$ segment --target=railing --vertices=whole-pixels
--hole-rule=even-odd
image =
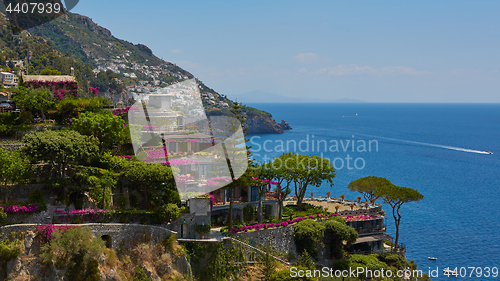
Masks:
[[[233,238],[231,237],[225,237],[221,239],[224,240],[228,240],[233,241],[239,243],[244,246],[260,253],[264,255],[269,254],[259,249],[241,241]],[[270,256],[276,260],[287,265],[290,265],[290,263],[283,260],[270,254],[268,255]]]
[[[386,228],[384,227],[370,227],[368,228],[355,228],[356,231],[361,234],[369,233],[384,232],[386,231]]]

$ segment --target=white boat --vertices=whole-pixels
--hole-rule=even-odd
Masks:
[[[437,260],[437,258],[433,257],[428,257],[429,260]]]
[[[443,269],[444,274],[449,275],[456,275],[458,274],[457,270],[452,270],[448,268],[450,267],[447,267]]]

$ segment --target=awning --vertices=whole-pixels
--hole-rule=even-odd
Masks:
[[[374,235],[359,237],[354,244],[370,242],[379,241],[381,241],[385,239],[389,239],[390,237],[389,235],[385,234],[376,234],[378,235]]]

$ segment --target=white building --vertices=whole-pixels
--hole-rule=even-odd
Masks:
[[[0,83],[5,87],[16,87],[17,85],[18,80],[17,76],[11,73],[7,72],[0,72]]]

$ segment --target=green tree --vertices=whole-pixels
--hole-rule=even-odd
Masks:
[[[367,176],[369,177],[364,177],[357,180],[353,181],[348,184],[349,191],[355,191],[361,193],[367,202],[378,199],[381,195],[377,195],[376,190],[380,187],[388,186],[392,186],[392,183],[388,180],[384,178],[380,177],[372,176]]]
[[[331,240],[331,246],[330,250],[332,255],[335,259],[339,259],[343,258],[345,254],[344,247],[347,247],[356,241],[358,237],[358,234],[355,229],[345,224],[345,219],[338,217],[344,221],[342,222],[335,218],[337,217],[333,217],[323,222],[323,224],[325,227],[325,237],[329,237]],[[344,242],[346,243],[344,246]]]
[[[134,268],[134,272],[133,281],[150,281],[151,279],[147,277],[147,276],[143,269],[138,265]]]
[[[39,112],[42,119],[46,119],[45,116],[45,112],[49,109],[53,107],[55,103],[55,99],[49,89],[43,88],[39,88],[35,89],[31,88],[28,89],[24,88],[19,88],[11,98],[22,108],[36,114]]]
[[[383,198],[384,202],[388,204],[392,207],[392,211],[395,222],[396,231],[395,240],[393,244],[393,247],[398,245],[399,237],[399,229],[401,220],[400,207],[405,203],[420,201],[424,196],[416,190],[411,188],[392,185],[390,186],[382,186],[376,189],[376,195]]]
[[[43,263],[48,264],[54,264],[59,268],[67,268],[69,277],[73,280],[84,280],[87,274],[91,277],[96,274],[92,268],[92,261],[97,259],[104,253],[105,243],[102,239],[96,238],[88,227],[76,227],[65,230],[55,230],[50,241],[41,247],[40,257]],[[84,271],[88,268],[86,275]]]
[[[16,183],[25,178],[29,175],[30,167],[23,159],[18,151],[11,152],[0,148],[0,179],[5,202],[7,202],[9,193],[11,192],[12,186],[8,186],[8,182]]]
[[[174,220],[181,216],[180,211],[180,210],[177,205],[173,204],[169,203],[171,204],[167,204],[160,207],[155,210],[155,219],[157,223],[163,223],[171,221],[169,220]]]
[[[287,176],[293,181],[295,190],[295,195],[297,198],[297,206],[300,207],[306,192],[308,186],[314,186],[319,187],[325,180],[333,187],[333,179],[335,176],[335,170],[329,160],[322,157],[297,154],[293,153],[286,153],[279,157],[282,161],[281,165],[285,170],[288,175]]]
[[[255,208],[250,205],[248,205],[243,208],[243,218],[246,224],[250,223],[254,220],[255,216]]]
[[[250,167],[253,165],[253,161],[251,157],[250,147],[245,144],[249,141],[246,137],[248,134],[248,128],[244,127],[246,119],[242,112],[242,104],[234,103],[231,110],[232,115],[235,119],[231,119],[227,122],[224,135],[227,138],[223,141],[223,145],[228,153],[227,155],[239,155],[240,151],[240,147],[244,145],[246,153],[245,163],[241,163],[239,156],[237,161],[230,161],[229,157],[226,157],[227,165],[232,167],[231,174],[232,182],[224,187],[224,189],[230,189],[230,201],[228,219],[228,225],[229,229],[233,229],[233,209],[235,188],[239,186],[253,186],[257,181],[253,179],[255,175],[251,169],[247,169],[245,173],[239,177],[235,177],[234,172],[235,169],[245,166]],[[237,136],[234,140],[229,138],[240,129],[240,124],[243,128],[243,136]]]
[[[86,276],[85,281],[97,281],[101,280],[101,277],[99,269],[99,264],[97,260],[90,260],[87,265]]]
[[[96,137],[99,141],[100,151],[99,156],[102,156],[105,149],[109,149],[113,147],[113,145],[120,141],[122,132],[124,128],[124,123],[122,118],[113,114],[106,110],[104,113],[97,114],[90,112],[81,113],[79,117],[74,119],[72,125],[75,130],[84,135],[88,135]]]
[[[270,255],[267,252],[266,254],[262,256],[261,260],[262,264],[262,266],[259,271],[262,276],[261,280],[269,281],[273,280],[272,275],[276,273],[276,262],[274,258]]]
[[[7,218],[7,214],[4,212],[4,208],[2,207],[0,207],[0,223],[4,223],[2,222]]]
[[[61,72],[57,70],[47,69],[49,68],[45,69],[41,71],[40,70],[40,75],[61,75]]]
[[[300,266],[304,267],[311,270],[314,270],[316,267],[313,261],[311,255],[306,251],[308,250],[304,250],[300,256],[297,262],[297,265]]]
[[[294,233],[295,243],[297,247],[298,252],[301,253],[305,250],[311,255],[316,256],[317,254],[317,247],[322,244],[322,240],[324,236],[325,227],[324,224],[309,219],[301,221],[294,225]]]
[[[278,189],[277,187],[278,197],[278,208],[279,206],[278,215],[279,219],[282,220],[283,212],[283,202],[286,197],[291,193],[290,185],[293,181],[291,176],[288,172],[284,164],[287,158],[287,154],[283,154],[277,157],[274,157],[272,162],[268,164],[264,164],[270,175],[270,179],[278,183]]]
[[[45,161],[51,165],[61,178],[65,176],[65,171],[69,164],[74,163],[86,163],[92,158],[97,156],[98,150],[97,140],[93,137],[89,136],[84,136],[75,131],[69,130],[60,131],[46,130],[47,131],[33,132],[25,136],[24,141],[25,145],[22,151],[32,161]]]
[[[262,223],[263,219],[263,198],[266,195],[269,182],[273,176],[272,172],[274,171],[270,169],[268,169],[263,165],[258,165],[258,167],[251,170],[253,173],[255,181],[254,186],[258,186],[258,194],[259,196],[257,212],[257,218],[259,223]]]
[[[216,248],[211,252],[211,256],[205,269],[203,273],[204,280],[221,281],[225,281],[232,277],[234,281],[237,279],[240,268],[236,262],[240,262],[245,260],[242,251],[233,244],[231,243],[228,249],[224,248],[224,243],[219,243],[213,246]]]
[[[111,204],[112,190],[116,185],[117,181],[117,174],[112,171],[94,167],[79,166],[76,173],[73,176],[73,180],[78,185],[72,185],[69,192],[76,193],[72,197],[70,193],[70,198],[82,198],[84,192],[89,192],[91,198],[95,201],[97,206],[104,209],[109,208]],[[73,202],[76,206],[76,202]]]
[[[361,255],[353,254],[355,255],[350,255],[348,262],[350,268],[367,268],[367,269],[372,271],[384,269],[384,271],[388,271],[388,265],[383,262],[379,261],[375,255]],[[366,278],[366,273],[362,273],[358,278]]]
[[[175,184],[172,171],[173,168],[156,163],[148,163],[137,161],[128,161],[123,170],[123,176],[129,180],[137,182],[142,189],[145,194],[146,198],[146,202],[149,210],[151,208],[150,195],[150,190],[152,186],[158,186],[153,184],[164,183]]]

